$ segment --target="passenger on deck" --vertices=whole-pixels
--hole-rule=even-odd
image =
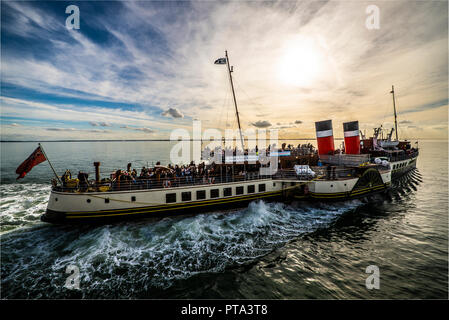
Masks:
[[[326,168],[327,175],[327,179],[330,180],[331,176],[331,174],[332,168],[330,164],[328,164]]]
[[[62,183],[64,188],[65,187],[66,187],[67,182],[71,179],[71,172],[67,169],[63,175],[61,177]]]
[[[79,172],[77,177],[79,181],[80,191],[87,191],[88,185],[88,174],[80,171]]]

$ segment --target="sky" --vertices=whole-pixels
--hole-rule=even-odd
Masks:
[[[392,128],[394,119],[391,86],[394,84],[400,139],[448,139],[448,1],[164,1],[81,1],[75,2],[53,1],[1,1],[1,140],[122,139],[169,139],[172,131],[179,128],[191,130],[193,120],[200,120],[203,128],[237,128],[235,113],[226,65],[213,64],[216,59],[224,57],[224,50],[228,51],[242,128],[279,129],[279,138],[315,138],[315,121],[332,119],[335,137],[343,137],[343,122],[358,120],[361,130],[370,136],[374,127]],[[80,14],[79,30],[66,28],[66,8],[70,5],[78,6]],[[378,28],[367,27],[367,21],[373,23],[372,11],[367,11],[368,5],[375,5],[379,10]]]

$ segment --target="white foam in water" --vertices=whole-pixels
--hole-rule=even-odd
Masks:
[[[239,265],[265,255],[298,236],[327,226],[342,213],[360,204],[356,202],[334,205],[300,208],[293,207],[278,203],[266,203],[260,201],[251,203],[247,209],[232,212],[203,214],[190,217],[167,218],[151,223],[129,223],[100,227],[82,235],[67,245],[64,255],[58,257],[51,266],[54,274],[62,274],[68,264],[78,265],[81,271],[81,281],[88,283],[91,289],[106,289],[118,285],[168,288],[176,279],[185,279],[199,273],[222,272],[226,267]]]
[[[1,205],[0,203],[1,217],[1,233],[17,229],[19,227],[30,226],[40,222],[40,216],[45,212],[51,188],[48,184],[19,184],[6,184],[0,185]]]
[[[189,278],[196,274],[222,272],[227,268],[241,265],[255,260],[275,250],[294,238],[327,226],[343,213],[360,205],[359,200],[340,204],[309,204],[302,206],[291,206],[280,203],[266,203],[262,201],[254,201],[245,209],[188,216],[169,217],[156,221],[143,220],[96,227],[60,227],[51,225],[18,233],[9,232],[7,237],[2,239],[2,285],[8,287],[23,286],[23,290],[41,292],[40,283],[51,283],[50,288],[43,290],[59,292],[66,276],[65,271],[68,265],[75,265],[79,267],[85,295],[96,290],[101,291],[127,287],[125,296],[132,290],[145,290],[152,287],[169,288],[176,280]],[[1,186],[2,231],[6,237],[7,231],[36,225],[47,204],[50,186],[42,184],[10,184]],[[35,280],[26,282],[32,276]]]

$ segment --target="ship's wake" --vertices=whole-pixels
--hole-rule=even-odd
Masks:
[[[258,201],[252,203],[245,209],[188,216],[171,217],[158,220],[144,220],[97,227],[87,226],[49,226],[43,225],[4,234],[2,241],[2,287],[4,297],[69,297],[74,294],[63,287],[67,277],[66,268],[71,265],[78,267],[80,272],[80,291],[76,291],[83,297],[133,297],[140,296],[152,289],[161,289],[169,287],[176,281],[189,278],[198,274],[223,272],[228,268],[232,268],[258,259],[281,247],[287,242],[322,228],[326,228],[341,215],[362,205],[362,201],[355,201],[338,204],[290,205]]]
[[[5,298],[84,297],[101,297],[105,298],[142,297],[154,290],[163,290],[170,287],[176,282],[203,274],[218,273],[241,266],[249,265],[293,240],[320,230],[326,230],[342,217],[373,201],[389,203],[400,201],[406,197],[414,194],[422,180],[419,170],[413,170],[395,182],[388,198],[377,194],[376,199],[370,198],[331,204],[317,203],[299,203],[293,204],[254,202],[244,209],[158,219],[148,219],[101,226],[58,226],[39,223],[39,216],[44,212],[50,188],[39,184],[14,184],[2,186],[2,231],[11,230],[2,234],[1,268],[2,274],[2,293]],[[76,266],[80,272],[80,290],[69,290],[63,287],[67,278],[66,270],[67,266]]]
[[[7,232],[16,229],[34,225],[40,222],[40,216],[45,212],[51,188],[48,184],[40,184],[36,183],[24,184],[14,183],[12,184],[4,184],[0,185],[0,192],[1,202],[0,206],[1,214],[1,222],[0,227],[1,233]]]

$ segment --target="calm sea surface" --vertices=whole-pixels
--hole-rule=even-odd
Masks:
[[[40,222],[39,217],[44,213],[50,190],[51,169],[46,161],[36,167],[22,180],[16,181],[15,169],[37,147],[37,143],[1,143],[1,298],[195,298],[346,299],[448,298],[448,141],[420,141],[420,155],[417,169],[396,183],[390,195],[373,199],[330,204],[310,204],[296,203],[289,205],[256,201],[242,209],[194,215],[146,219],[99,226],[56,226]],[[101,169],[104,174],[119,168],[125,169],[129,161],[137,168],[160,161],[167,164],[172,142],[48,142],[43,146],[59,175],[67,168],[76,174],[81,169],[93,172],[93,161],[102,161]],[[380,271],[380,290],[369,290],[365,287],[366,269],[370,265],[377,265]],[[67,276],[66,269],[71,264],[80,269],[80,290],[70,290],[64,287]]]

